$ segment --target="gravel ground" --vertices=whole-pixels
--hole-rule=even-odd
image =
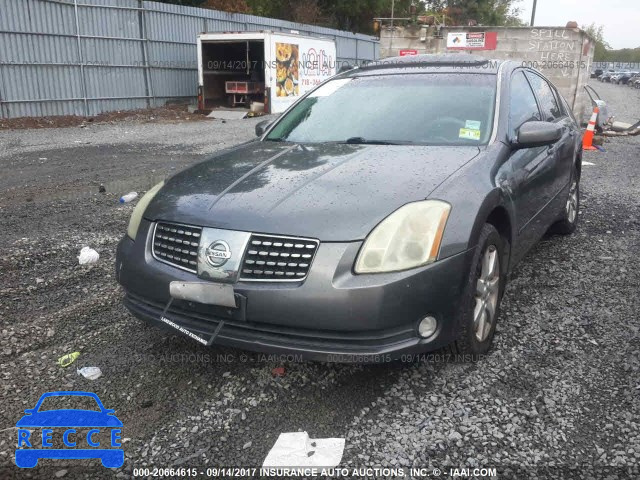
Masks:
[[[145,124],[128,122],[77,128],[0,131],[0,218],[0,376],[0,476],[129,477],[134,467],[259,466],[281,432],[305,430],[314,438],[344,437],[347,441],[341,466],[407,466],[449,468],[496,467],[500,478],[637,478],[640,474],[640,329],[638,292],[640,264],[640,137],[608,139],[605,152],[586,152],[583,160],[596,164],[583,166],[581,225],[572,237],[547,236],[516,269],[506,292],[493,350],[478,363],[420,362],[369,366],[299,363],[220,347],[207,349],[183,337],[143,325],[128,314],[120,304],[121,292],[112,274],[116,244],[124,231],[133,206],[117,204],[118,196],[131,190],[143,191],[160,178],[206,157],[211,152],[250,139],[256,120]],[[27,473],[12,466],[16,421],[46,390],[92,390],[123,420],[126,458],[123,469],[109,473],[96,462],[41,461],[39,468]],[[640,90],[596,83],[595,87],[611,105],[619,120],[634,121],[640,111]],[[85,244],[101,252],[98,264],[80,267],[75,256]],[[94,382],[77,375],[75,366],[100,366],[104,376]],[[75,365],[64,370],[55,364],[59,355],[75,351],[83,352]],[[285,366],[285,377],[273,378],[272,368]],[[102,183],[107,193],[97,193]]]

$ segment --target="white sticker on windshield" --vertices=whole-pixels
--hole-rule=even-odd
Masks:
[[[480,130],[461,128],[460,127],[459,134],[459,138],[467,139],[472,140],[480,140],[480,136],[481,134]]]
[[[476,130],[480,130],[481,124],[481,122],[480,121],[470,120],[466,120],[465,127],[467,129]]]
[[[343,79],[339,79],[330,81],[320,87],[309,95],[309,97],[321,97],[328,96],[332,94],[340,88],[353,80],[353,78],[347,78]]]

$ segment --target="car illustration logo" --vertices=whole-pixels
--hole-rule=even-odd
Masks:
[[[25,410],[25,415],[16,424],[18,436],[17,447],[15,451],[15,464],[21,468],[34,468],[40,458],[53,459],[100,459],[105,468],[121,468],[125,460],[121,441],[123,424],[114,414],[114,410],[105,408],[96,393],[77,391],[57,391],[44,393],[33,408]],[[47,409],[52,403],[76,406],[81,403],[91,408],[75,408]]]
[[[205,254],[207,261],[210,265],[214,267],[218,267],[222,266],[231,258],[232,254],[231,250],[227,242],[221,240],[217,240],[207,247]]]

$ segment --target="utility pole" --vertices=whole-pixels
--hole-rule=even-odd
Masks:
[[[536,11],[537,0],[533,0],[533,6],[532,10],[530,26],[534,26],[535,15]]]
[[[393,24],[394,20],[394,8],[395,0],[392,0],[391,14],[390,31],[389,56],[390,54],[391,56],[392,45],[394,30]]]

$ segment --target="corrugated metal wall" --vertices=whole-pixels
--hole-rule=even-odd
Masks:
[[[101,112],[132,109],[163,105],[167,102],[195,98],[197,82],[196,38],[198,33],[221,31],[297,31],[302,35],[320,36],[336,39],[338,61],[359,62],[378,59],[380,45],[375,37],[267,18],[137,0],[0,0],[0,116],[4,118],[57,115],[95,115]]]

